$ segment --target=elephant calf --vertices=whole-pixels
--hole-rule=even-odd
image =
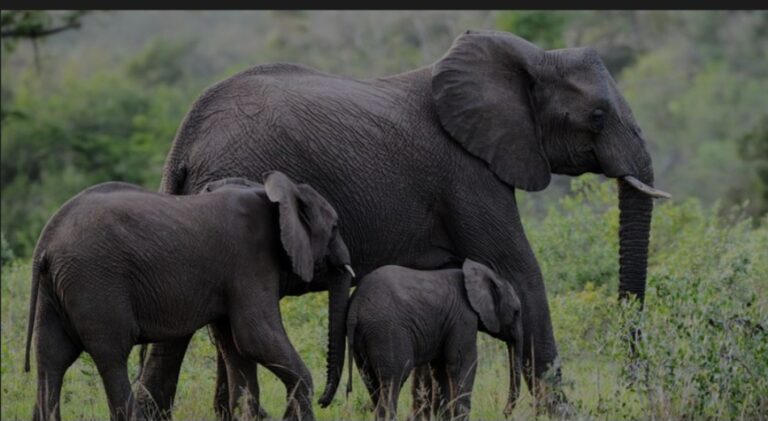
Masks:
[[[429,364],[436,382],[431,388],[438,391],[433,400],[425,399],[418,389],[425,380],[415,377],[413,387],[415,417],[430,419],[429,412],[450,419],[467,419],[470,409],[470,399],[477,361],[476,338],[478,329],[508,343],[510,365],[510,386],[505,414],[510,415],[519,394],[522,348],[521,308],[519,299],[510,283],[501,279],[488,267],[467,258],[461,269],[422,271],[392,265],[379,268],[364,277],[351,298],[347,324],[349,346],[374,404],[377,419],[395,418],[400,388],[414,367]],[[352,365],[350,360],[348,394],[351,388]]]
[[[91,187],[68,201],[47,223],[35,248],[25,366],[28,372],[32,332],[35,328],[38,381],[37,400],[33,417],[40,420],[60,419],[59,400],[64,373],[83,350],[91,355],[103,381],[113,419],[142,419],[146,417],[131,391],[126,364],[133,344],[167,341],[191,336],[196,330],[210,323],[233,382],[240,373],[252,373],[256,362],[268,367],[286,386],[289,403],[283,418],[312,420],[312,378],[286,335],[279,311],[279,298],[289,292],[329,288],[329,342],[327,387],[337,388],[344,356],[346,311],[352,274],[348,249],[338,232],[336,210],[309,185],[295,184],[284,173],[266,172],[263,186],[244,179],[225,179],[209,184],[200,195],[174,196],[152,192],[130,184],[112,181]],[[233,412],[238,396],[232,393],[229,410]]]

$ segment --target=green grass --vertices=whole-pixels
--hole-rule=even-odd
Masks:
[[[659,203],[654,213],[646,309],[638,320],[634,309],[616,300],[616,276],[605,275],[615,270],[617,245],[614,183],[601,183],[595,178],[584,177],[574,184],[575,194],[563,200],[541,220],[526,220],[527,231],[541,263],[550,295],[550,307],[563,370],[565,392],[574,406],[576,419],[767,419],[768,408],[768,219],[758,227],[735,211],[703,208],[696,201]],[[30,274],[28,260],[18,260],[2,269],[2,362],[2,405],[0,419],[29,419],[34,401],[36,372],[23,373],[23,353],[27,320]],[[313,374],[316,400],[324,386],[327,310],[326,293],[283,299],[281,306],[289,336]],[[205,329],[194,336],[182,368],[175,410],[175,419],[214,419],[212,407],[215,373],[215,352]],[[472,400],[472,419],[501,419],[509,381],[505,345],[480,334],[478,368]],[[93,364],[85,353],[67,372],[62,397],[63,419],[107,419],[108,413],[103,387]],[[356,370],[353,393],[345,399],[346,370],[334,403],[326,409],[314,406],[317,419],[373,419],[367,409],[368,395]],[[261,402],[271,416],[281,416],[285,403],[285,389],[275,376],[260,367]],[[625,369],[628,363],[626,344],[623,338],[629,323],[639,323],[644,335],[639,350],[641,361],[636,377]],[[532,399],[526,388],[512,419],[533,419]],[[404,420],[410,407],[410,390],[407,386],[401,394],[399,416]],[[137,354],[131,354],[130,374],[135,377]]]

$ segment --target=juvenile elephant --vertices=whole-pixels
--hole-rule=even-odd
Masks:
[[[109,182],[90,187],[65,203],[45,226],[35,249],[25,366],[28,372],[32,332],[35,327],[38,386],[34,420],[60,419],[59,401],[63,375],[83,350],[91,355],[104,383],[112,419],[144,419],[143,410],[136,404],[126,369],[127,358],[134,344],[167,341],[189,336],[202,326],[211,324],[231,380],[236,381],[239,372],[253,371],[257,361],[278,376],[287,388],[288,402],[284,418],[312,420],[312,377],[287,337],[277,303],[282,295],[314,287],[329,289],[329,321],[328,383],[337,383],[344,357],[344,326],[351,280],[350,255],[339,233],[335,209],[318,193],[307,184],[295,184],[283,172],[266,172],[263,185],[240,179],[226,179],[207,185],[203,194],[181,197],[151,192],[127,183]],[[233,393],[229,410],[234,411],[236,397]]]
[[[434,376],[427,379],[414,377],[413,406],[416,418],[431,419],[430,414],[451,420],[468,418],[477,359],[476,338],[478,329],[507,343],[510,367],[510,384],[505,416],[510,414],[519,395],[522,359],[522,330],[521,305],[518,296],[509,282],[501,279],[490,268],[466,258],[461,269],[423,271],[391,265],[377,269],[363,278],[350,301],[347,329],[351,360],[352,353],[375,406],[377,420],[395,418],[400,389],[414,367],[429,363]],[[425,386],[435,397],[425,398],[423,391],[416,390]],[[348,391],[351,390],[352,365],[350,359]],[[437,384],[424,385],[425,380]]]

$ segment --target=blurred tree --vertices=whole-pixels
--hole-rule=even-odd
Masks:
[[[183,42],[170,42],[158,39],[151,42],[147,48],[128,63],[127,70],[128,75],[141,82],[146,86],[169,85],[177,84],[187,78],[189,65],[187,58],[196,43],[190,40]]]
[[[532,42],[545,49],[555,49],[565,47],[563,35],[566,24],[568,20],[564,12],[560,11],[504,11],[497,14],[496,24],[497,28],[506,31],[511,32]]]
[[[44,11],[31,11],[15,10],[13,11],[4,11],[0,12],[0,36],[2,39],[3,48],[11,52],[15,47],[17,40],[26,39],[34,41],[40,38],[44,38],[68,30],[80,28],[81,24],[81,18],[90,11],[77,11],[56,13]]]
[[[731,192],[734,201],[749,199],[747,210],[752,216],[758,217],[768,213],[768,114],[764,114],[751,130],[739,139],[739,154],[746,161],[746,165],[752,167],[754,172],[749,177],[745,177],[741,184],[734,187]]]
[[[6,241],[4,233],[0,230],[0,268],[13,260],[14,256],[13,250],[11,248],[8,242]]]
[[[19,40],[30,40],[34,50],[35,66],[39,72],[40,68],[37,41],[41,39],[69,30],[80,28],[82,17],[89,13],[89,11],[56,12],[15,10],[13,11],[0,11],[0,39],[4,56],[13,52]],[[25,117],[22,113],[8,106],[12,93],[8,88],[2,88],[0,95],[2,99],[2,107],[0,107],[0,123],[9,117]]]

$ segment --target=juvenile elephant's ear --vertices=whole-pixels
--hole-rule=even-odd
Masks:
[[[508,33],[493,31],[467,31],[456,39],[447,54],[433,65],[432,76],[432,93],[440,121],[445,130],[469,152],[487,163],[492,171],[507,184],[528,191],[540,191],[549,184],[551,176],[549,163],[544,153],[533,107],[531,87],[535,81],[535,67],[543,57],[544,51],[523,39]]]
[[[498,293],[495,283],[495,273],[488,267],[472,260],[466,259],[463,265],[462,269],[464,276],[464,284],[469,301],[472,308],[478,315],[483,324],[488,331],[493,334],[499,334],[501,327],[501,321],[499,320],[497,308],[498,298]]]
[[[318,262],[328,254],[328,246],[338,221],[338,216],[335,210],[327,200],[318,192],[313,188],[307,184],[299,184],[298,188],[301,200],[305,205],[304,209],[308,217],[313,259]]]
[[[281,239],[282,244],[292,263],[293,271],[305,281],[311,282],[314,272],[314,260],[309,229],[302,221],[301,213],[303,205],[300,200],[298,187],[284,173],[273,171],[264,174],[264,184],[266,193],[270,201],[278,203],[279,209],[279,220]]]
[[[278,171],[271,171],[264,174],[264,187],[269,200],[279,204],[279,213],[281,240],[286,252],[291,260],[293,271],[308,283],[313,279],[315,263],[320,261],[325,256],[333,229],[337,221],[337,216],[335,210],[317,191],[305,184],[296,184],[286,175]]]

